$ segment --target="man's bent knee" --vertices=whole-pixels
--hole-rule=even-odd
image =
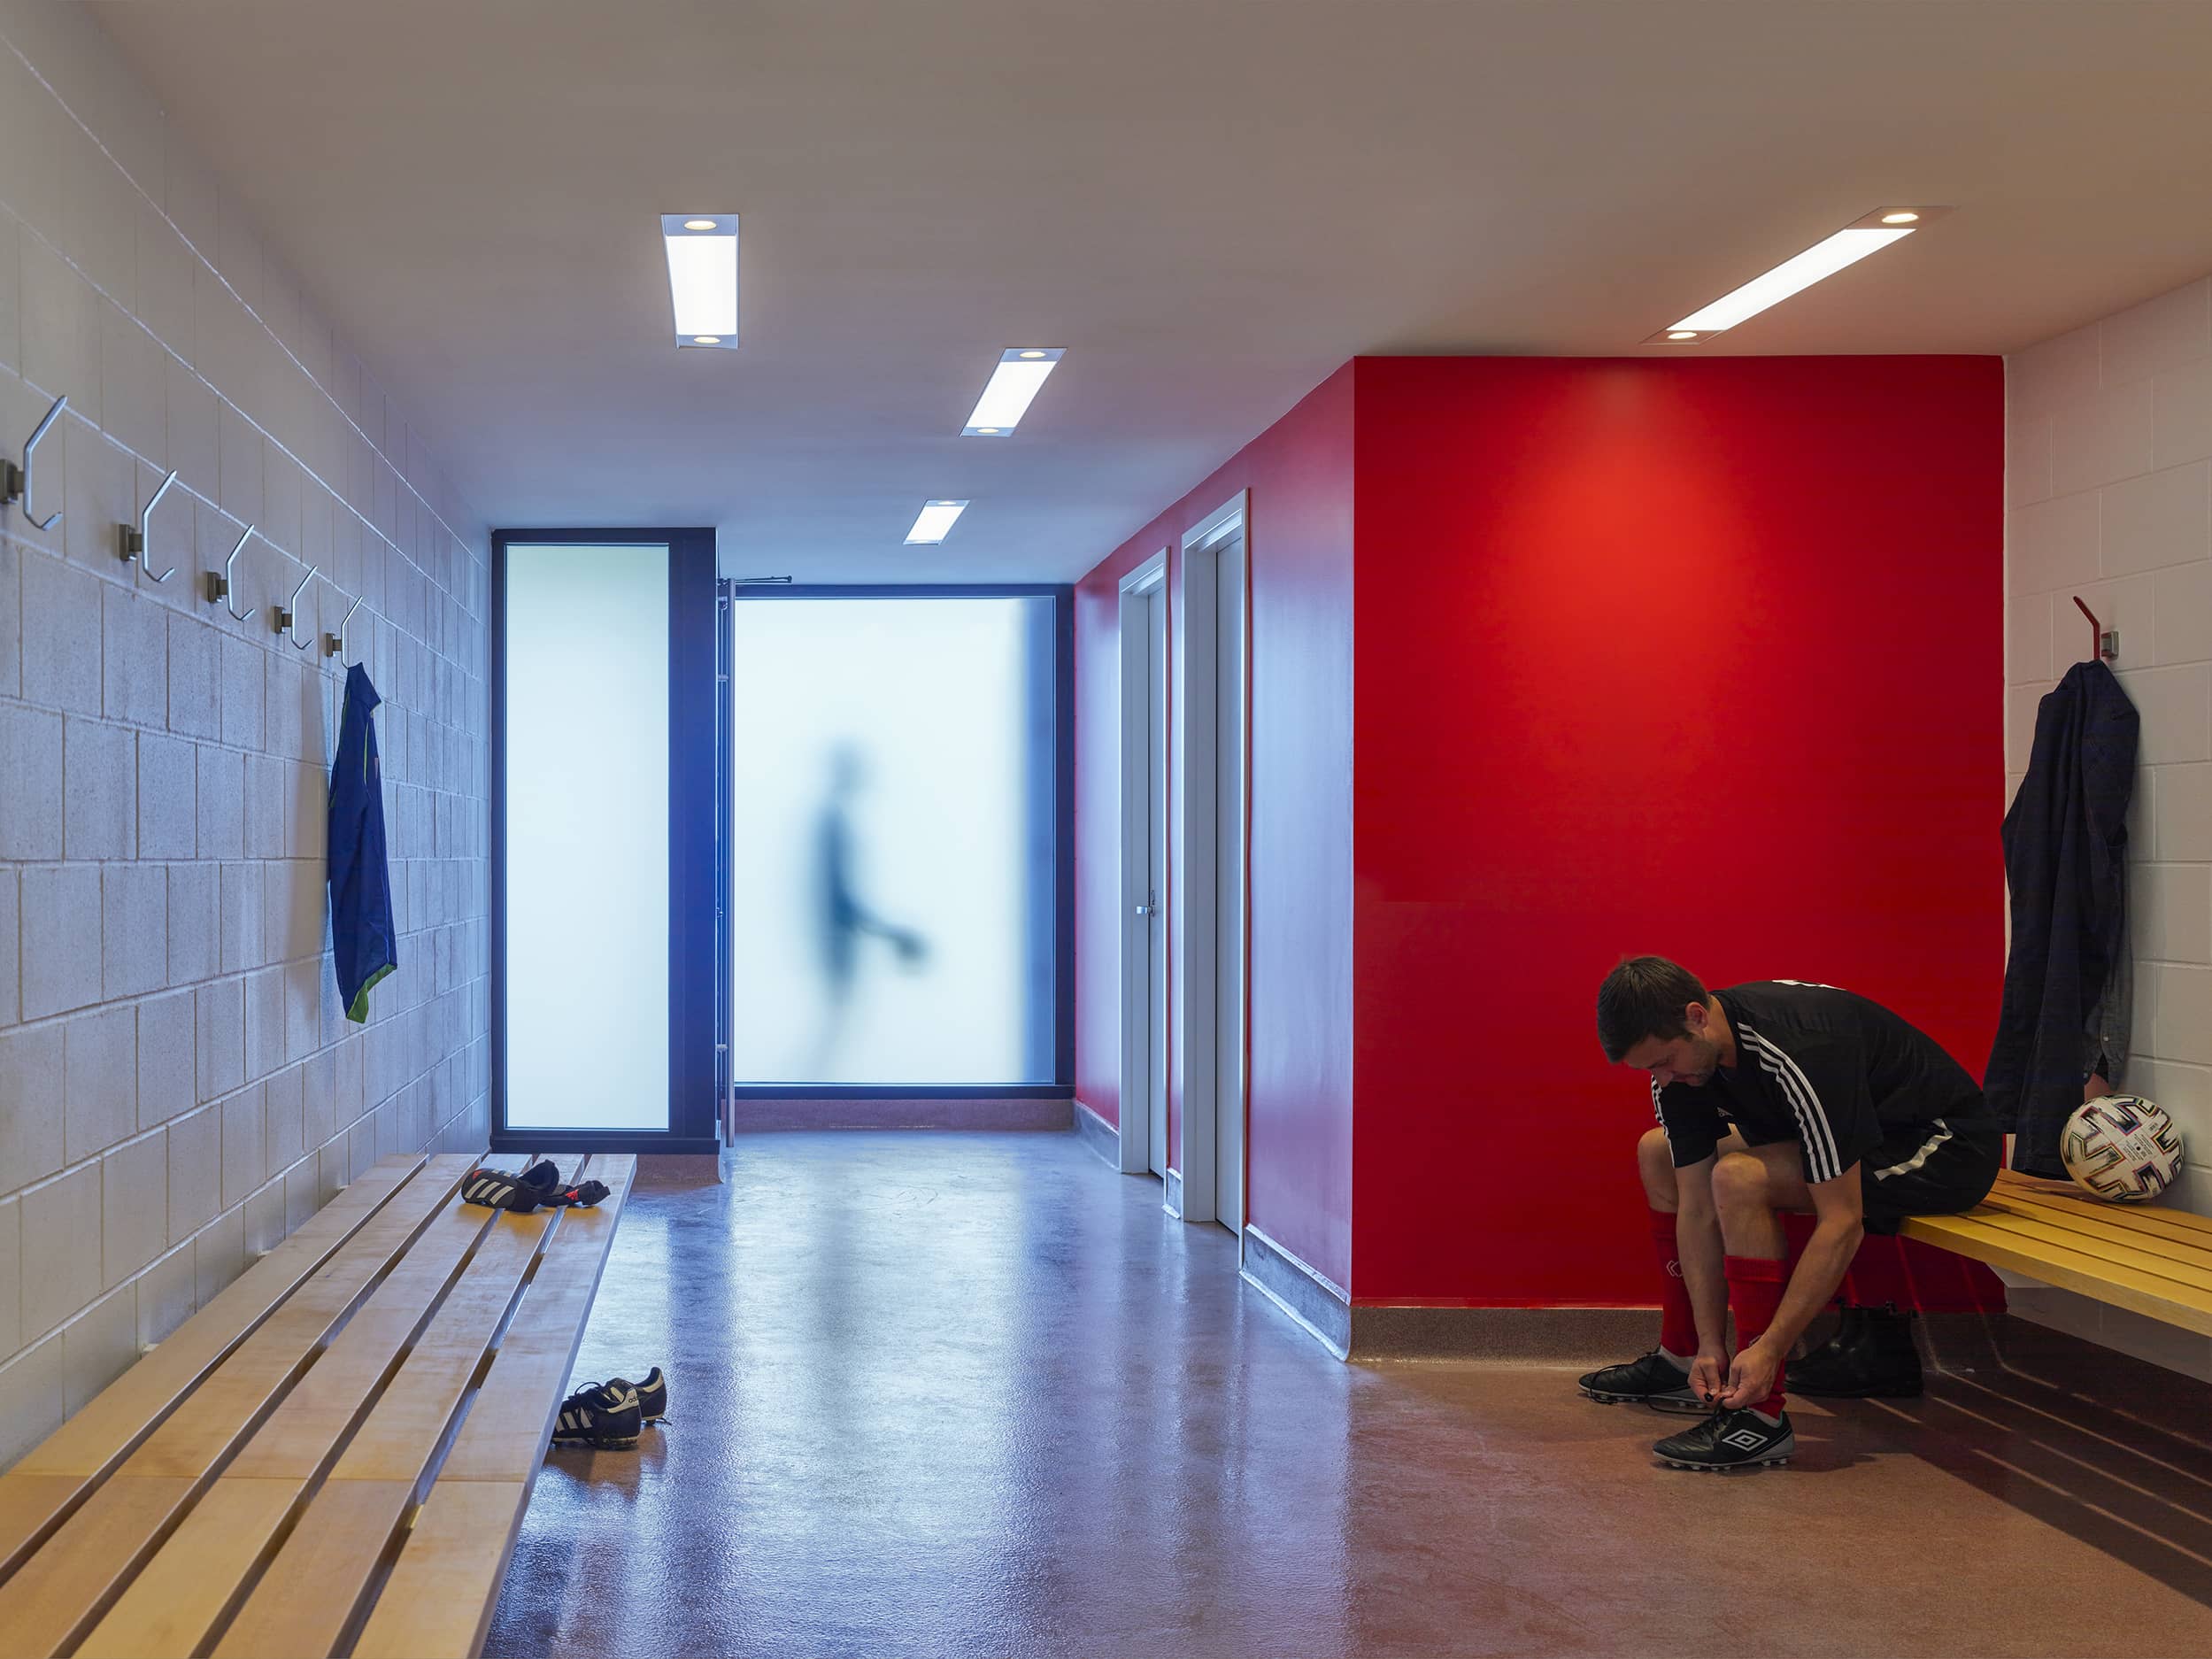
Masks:
[[[1712,1173],[1712,1186],[1716,1204],[1723,1208],[1769,1206],[1769,1185],[1765,1164],[1756,1156],[1747,1152],[1730,1152],[1719,1158]]]

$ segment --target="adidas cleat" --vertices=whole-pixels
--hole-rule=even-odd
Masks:
[[[1632,1362],[1606,1367],[1580,1377],[1577,1384],[1586,1397],[1603,1403],[1644,1403],[1664,1412],[1697,1413],[1708,1409],[1690,1386],[1688,1372],[1656,1349]]]
[[[660,1368],[655,1366],[644,1379],[634,1385],[620,1377],[611,1378],[605,1387],[618,1392],[634,1388],[638,1399],[642,1424],[647,1425],[669,1421],[667,1408],[668,1393],[667,1381]]]
[[[528,1215],[547,1200],[558,1182],[558,1172],[551,1162],[543,1162],[519,1175],[483,1166],[471,1170],[463,1180],[462,1193],[466,1203]]]
[[[1702,1471],[1785,1464],[1795,1453],[1794,1431],[1785,1411],[1771,1424],[1750,1408],[1723,1409],[1717,1410],[1701,1424],[1658,1442],[1653,1449],[1661,1461],[1671,1467]]]
[[[565,1400],[551,1438],[555,1445],[586,1446],[600,1449],[626,1449],[636,1446],[644,1419],[637,1389],[618,1377],[604,1385],[588,1385]]]
[[[667,1421],[668,1388],[662,1370],[656,1365],[636,1386],[643,1424],[651,1424]]]

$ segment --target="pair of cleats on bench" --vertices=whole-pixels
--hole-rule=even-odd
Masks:
[[[660,1368],[655,1366],[639,1384],[618,1377],[603,1383],[588,1384],[564,1401],[552,1438],[554,1445],[585,1446],[605,1449],[625,1449],[636,1447],[644,1425],[667,1421],[667,1385]]]
[[[467,1203],[525,1214],[538,1208],[596,1205],[608,1196],[609,1189],[602,1183],[590,1179],[571,1186],[562,1187],[559,1169],[551,1160],[543,1160],[518,1174],[482,1167],[471,1170],[463,1182],[463,1197]]]

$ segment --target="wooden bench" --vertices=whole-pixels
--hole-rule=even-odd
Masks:
[[[587,1171],[611,1190],[599,1207],[518,1215],[465,1204],[459,1185],[476,1159],[444,1154],[387,1160],[350,1186],[0,1478],[0,1655],[308,1655],[342,1652],[472,1655],[481,1646],[634,1172],[634,1158],[592,1156]],[[562,1161],[565,1178],[586,1173],[584,1160]]]
[[[2104,1203],[2087,1198],[2068,1184],[2039,1180],[2006,1171],[1983,1205],[1958,1215],[1910,1218],[1901,1227],[1904,1236],[2203,1334],[2212,1335],[2212,1218],[2164,1208]]]

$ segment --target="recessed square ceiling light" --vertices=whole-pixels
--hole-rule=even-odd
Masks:
[[[906,538],[906,544],[931,544],[942,543],[970,502],[965,499],[956,500],[932,500],[927,501]]]
[[[1017,348],[1006,350],[962,431],[964,436],[998,436],[1011,435],[1065,351],[1060,348]]]
[[[1912,234],[1948,212],[1946,207],[1882,207],[1649,338],[1652,343],[1691,344],[1731,328],[1829,276]]]
[[[737,345],[737,273],[738,220],[736,214],[662,214],[661,220],[670,282],[676,343],[681,346],[731,349]]]

